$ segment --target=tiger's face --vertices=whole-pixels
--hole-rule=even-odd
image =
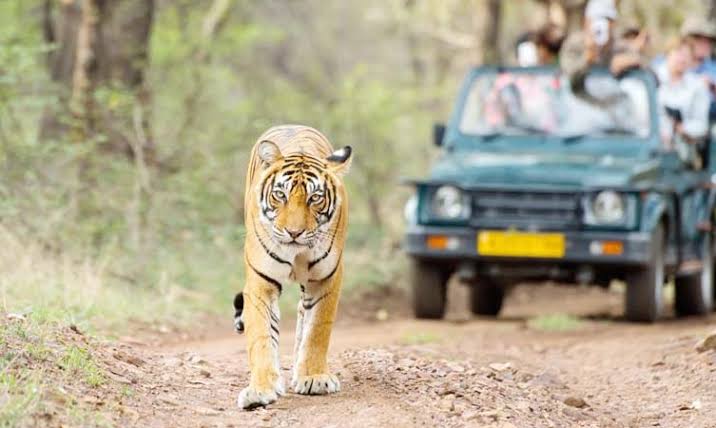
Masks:
[[[270,233],[274,241],[282,245],[311,248],[324,237],[329,235],[329,228],[335,218],[341,203],[338,190],[342,185],[340,178],[347,172],[351,160],[352,151],[349,145],[334,152],[331,156],[321,159],[305,154],[296,154],[283,157],[275,144],[269,141],[264,141],[259,144],[258,153],[265,166],[264,172],[258,192],[260,216],[263,223],[270,227]]]

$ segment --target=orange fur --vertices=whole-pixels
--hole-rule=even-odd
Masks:
[[[253,149],[247,176],[245,198],[245,221],[247,232],[245,245],[246,283],[243,292],[243,322],[247,336],[247,348],[251,374],[249,386],[240,394],[239,405],[245,409],[265,405],[276,400],[283,391],[278,364],[278,298],[283,286],[296,282],[301,285],[302,293],[298,313],[293,382],[294,391],[305,394],[323,394],[337,391],[340,387],[337,378],[328,372],[327,355],[332,325],[336,314],[343,274],[342,255],[348,217],[348,200],[341,178],[350,165],[351,151],[349,147],[334,152],[328,140],[316,130],[304,126],[288,125],[271,128],[261,136]]]

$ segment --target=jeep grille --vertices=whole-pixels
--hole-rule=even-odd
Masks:
[[[578,227],[581,222],[579,195],[574,193],[564,192],[504,191],[476,191],[472,193],[473,199],[472,224],[479,227],[534,229],[564,229]]]

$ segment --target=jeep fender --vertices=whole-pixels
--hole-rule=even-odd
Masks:
[[[707,194],[706,199],[703,205],[699,211],[698,216],[699,223],[706,223],[713,227],[712,222],[714,222],[716,213],[716,188],[710,187]]]
[[[643,232],[651,232],[665,218],[667,222],[666,226],[671,234],[673,227],[674,209],[673,204],[668,203],[667,196],[660,193],[650,192],[642,200],[641,220],[639,229]]]

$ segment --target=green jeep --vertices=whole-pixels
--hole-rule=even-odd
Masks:
[[[667,122],[657,103],[657,84],[651,72],[633,71],[617,80],[604,71],[594,70],[583,82],[585,96],[574,96],[566,79],[554,68],[508,68],[488,67],[472,69],[466,78],[448,125],[435,125],[434,140],[443,149],[428,178],[410,181],[416,193],[406,206],[407,231],[404,246],[411,259],[415,315],[420,318],[441,318],[445,313],[447,280],[454,273],[471,286],[470,308],[474,314],[494,316],[500,312],[507,288],[521,281],[548,279],[607,287],[613,278],[626,281],[625,318],[631,321],[654,322],[664,313],[664,283],[673,275],[675,286],[675,310],[678,315],[707,315],[714,306],[714,250],[713,225],[715,196],[716,144],[690,145],[679,141],[663,144],[660,129]]]

